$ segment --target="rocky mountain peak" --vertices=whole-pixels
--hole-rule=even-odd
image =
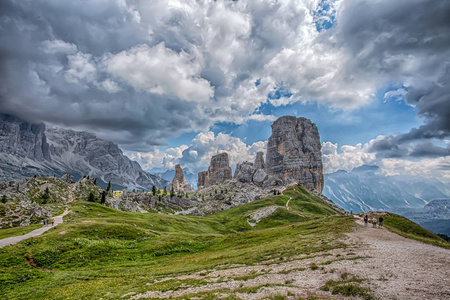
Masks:
[[[308,119],[303,117],[297,118],[293,116],[283,116],[275,121],[272,125],[272,135],[269,137],[266,156],[266,164],[265,169],[269,176],[278,180],[285,185],[295,182],[302,184],[306,188],[313,190],[322,191],[324,182],[323,177],[320,138],[318,131],[317,126]]]
[[[193,189],[187,182],[180,164],[175,165],[175,175],[172,181],[171,185],[171,189],[173,188],[174,191],[178,193],[181,192],[189,193],[193,191]]]
[[[208,171],[204,171],[199,173],[198,178],[198,188],[206,187],[227,181],[232,179],[232,171],[229,165],[229,161],[228,154],[225,152],[212,156],[210,164]]]
[[[109,181],[117,187],[130,187],[149,190],[154,185],[161,187],[168,186],[169,182],[143,171],[138,163],[132,161],[124,155],[117,145],[109,141],[97,138],[95,134],[58,128],[46,129],[45,124],[33,124],[10,115],[0,114],[0,181],[4,181],[37,175],[44,176],[61,176],[66,173],[71,173],[76,180],[84,175],[88,175],[99,178],[99,184],[105,184]]]

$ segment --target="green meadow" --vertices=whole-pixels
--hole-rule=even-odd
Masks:
[[[163,291],[180,289],[187,284],[194,286],[206,284],[202,279],[195,279],[158,281],[163,278],[195,273],[206,275],[213,269],[224,269],[239,265],[267,264],[276,260],[286,260],[302,254],[311,255],[321,251],[345,247],[338,239],[354,226],[353,217],[341,215],[319,198],[310,194],[300,186],[291,186],[282,195],[272,196],[222,212],[202,217],[171,215],[156,213],[142,214],[122,212],[91,202],[74,201],[71,205],[71,213],[65,217],[65,222],[40,236],[0,249],[0,294],[2,298],[17,299],[119,299],[127,293],[141,293],[151,290]],[[252,228],[247,222],[250,212],[269,206],[278,206],[276,211]],[[285,203],[291,198],[288,211]],[[209,298],[208,294],[203,294],[199,298]],[[391,222],[386,217],[386,225]]]

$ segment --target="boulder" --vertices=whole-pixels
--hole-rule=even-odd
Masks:
[[[262,169],[257,169],[253,176],[253,181],[256,185],[261,186],[262,186],[263,182],[267,179],[268,176],[266,172]]]
[[[248,183],[252,182],[253,175],[255,171],[253,164],[254,163],[246,162],[247,161],[240,163],[237,164],[234,176],[235,179],[243,183]]]

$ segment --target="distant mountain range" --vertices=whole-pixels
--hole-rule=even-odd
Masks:
[[[160,188],[170,185],[167,181],[157,176],[144,172],[139,164],[125,156],[116,144],[109,141],[97,138],[94,134],[86,132],[80,132],[58,128],[47,129],[44,124],[33,124],[13,116],[5,114],[0,114],[0,181],[4,181],[37,175],[42,176],[61,176],[66,173],[71,173],[74,179],[77,180],[85,175],[98,178],[97,183],[106,187],[107,182],[111,181],[114,189],[126,187],[149,190],[155,185]]]
[[[448,199],[438,199],[430,201],[428,204],[421,208],[396,208],[390,210],[393,212],[402,215],[413,221],[417,223],[423,227],[433,232],[443,234],[450,236],[450,198]]]
[[[377,166],[372,166],[364,165],[349,172],[341,171],[325,175],[325,182],[323,194],[348,211],[359,212],[374,210],[388,210],[392,208],[406,207],[407,208],[420,208],[427,204],[431,200],[442,198],[448,198],[450,194],[448,189],[442,182],[435,180],[420,178],[406,178],[383,175]]]

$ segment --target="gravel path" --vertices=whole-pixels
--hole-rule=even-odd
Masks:
[[[370,258],[354,266],[351,270],[363,278],[369,278],[373,280],[377,278],[384,279],[372,283],[378,297],[382,299],[450,299],[450,250],[423,243],[402,237],[383,228],[364,227],[363,222],[359,217],[355,217],[358,227],[353,233],[349,234],[350,242],[362,245],[357,251],[359,256],[369,256]]]
[[[146,298],[164,298],[177,297],[209,291],[220,290],[236,291],[243,287],[258,287],[267,285],[258,289],[256,293],[235,293],[240,299],[267,299],[281,294],[288,299],[315,297],[327,299],[349,299],[341,295],[332,295],[328,292],[320,290],[329,280],[340,281],[345,274],[349,278],[356,277],[362,279],[362,286],[370,289],[374,295],[376,299],[394,299],[398,300],[423,299],[450,299],[450,250],[422,243],[417,241],[404,238],[383,228],[365,227],[361,219],[355,215],[357,226],[353,232],[348,233],[344,241],[349,247],[314,254],[310,257],[303,255],[296,257],[285,258],[286,262],[275,261],[262,263],[254,266],[237,266],[223,270],[206,270],[196,273],[162,279],[162,281],[173,279],[177,280],[194,279],[206,280],[207,284],[198,286],[188,286],[172,291],[161,292],[152,290],[132,296],[131,299]],[[237,279],[241,276],[253,275],[251,279]],[[311,264],[317,264],[318,268],[311,268]],[[218,297],[226,297],[227,293]],[[124,298],[129,299],[130,295]]]
[[[42,227],[32,231],[24,235],[18,236],[2,239],[0,241],[0,248],[10,245],[12,245],[22,241],[26,239],[40,235],[45,232],[57,225],[63,223],[63,217],[69,213],[69,210],[65,210],[64,213],[58,216],[54,217],[55,221],[55,225],[46,225]]]

